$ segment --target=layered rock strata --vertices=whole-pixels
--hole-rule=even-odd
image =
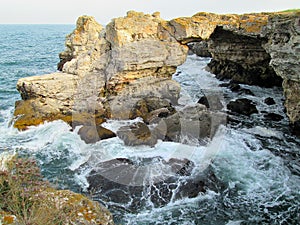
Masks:
[[[21,92],[22,100],[16,104],[15,116],[17,116],[14,126],[22,130],[31,125],[36,125],[46,120],[62,119],[73,124],[98,125],[107,118],[126,119],[132,117],[132,110],[139,101],[147,97],[155,97],[166,100],[175,105],[179,96],[180,85],[171,78],[177,67],[185,61],[188,50],[187,43],[195,41],[208,40],[208,46],[213,58],[211,65],[212,71],[225,77],[233,77],[239,82],[245,82],[267,86],[277,85],[282,82],[278,75],[284,80],[283,84],[286,100],[287,112],[292,124],[297,124],[299,120],[299,19],[299,11],[288,13],[266,13],[237,15],[233,14],[223,15],[208,13],[199,13],[191,17],[183,17],[168,21],[161,19],[158,12],[151,15],[131,11],[124,17],[114,19],[104,28],[91,17],[83,16],[78,19],[76,29],[66,39],[66,50],[59,55],[61,60],[58,67],[63,72],[30,78],[23,78],[18,81],[17,88]]]
[[[180,85],[171,79],[172,74],[176,71],[176,67],[184,62],[186,58],[188,47],[180,43],[166,31],[162,24],[166,22],[160,18],[158,12],[151,15],[146,15],[142,13],[128,12],[127,17],[114,19],[105,29],[101,26],[91,17],[83,16],[78,19],[76,28],[73,33],[66,37],[66,50],[60,54],[61,61],[58,66],[63,72],[22,79],[18,81],[17,88],[20,92],[23,100],[16,104],[15,116],[18,116],[14,126],[22,130],[31,125],[36,125],[46,120],[62,119],[73,124],[97,125],[104,121],[104,118],[126,119],[130,117],[133,107],[143,98],[152,96],[175,103],[179,97]]]
[[[280,14],[271,16],[267,25],[262,31],[262,36],[268,40],[263,47],[266,49],[271,58],[270,64],[278,76],[280,76],[283,80],[282,86],[283,86],[285,98],[285,106],[287,110],[287,114],[289,118],[294,131],[300,137],[300,62],[300,9],[294,14]]]

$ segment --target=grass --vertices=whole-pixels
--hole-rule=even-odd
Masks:
[[[58,219],[50,218],[54,208],[51,204],[46,207],[41,204],[43,198],[40,193],[50,188],[50,184],[46,181],[43,180],[39,168],[34,160],[15,157],[10,163],[7,171],[0,171],[0,207],[1,211],[6,212],[7,216],[3,218],[4,223],[8,224],[13,221],[9,219],[8,213],[16,217],[17,219],[17,223],[21,225],[50,224],[49,221],[58,222],[54,224],[61,224]],[[55,212],[55,214],[59,215],[59,212]],[[47,208],[51,208],[50,212]]]
[[[281,11],[282,12],[296,12],[300,11],[300,9],[289,9]]]

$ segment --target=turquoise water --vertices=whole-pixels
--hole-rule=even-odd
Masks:
[[[214,224],[300,224],[300,140],[290,135],[287,128],[288,120],[284,114],[282,90],[280,88],[266,89],[256,87],[242,86],[251,90],[256,96],[248,96],[232,93],[225,88],[218,88],[219,82],[212,75],[203,70],[209,59],[192,56],[188,57],[187,62],[178,68],[178,75],[173,77],[182,84],[182,93],[179,103],[183,105],[195,103],[203,93],[214,92],[221,96],[222,101],[227,102],[231,99],[239,97],[246,97],[256,102],[259,111],[275,112],[284,116],[283,120],[279,122],[264,121],[262,114],[258,114],[251,117],[236,117],[241,123],[223,126],[215,138],[205,146],[200,146],[190,141],[184,144],[165,142],[160,141],[154,148],[144,146],[134,147],[125,146],[120,139],[114,138],[94,144],[85,144],[79,137],[76,130],[70,132],[70,127],[62,121],[56,121],[31,128],[24,132],[20,132],[10,126],[15,102],[21,98],[15,88],[18,78],[55,72],[58,60],[58,53],[64,50],[64,44],[65,36],[75,27],[71,25],[0,25],[0,151],[13,151],[34,156],[40,164],[45,177],[58,187],[80,192],[85,192],[88,186],[86,175],[97,163],[116,158],[123,158],[160,157],[167,159],[172,157],[187,158],[193,161],[196,166],[192,175],[196,177],[203,165],[207,165],[221,183],[222,188],[209,190],[194,197],[174,200],[162,207],[149,207],[141,208],[136,212],[128,211],[125,206],[112,201],[106,203],[99,195],[94,197],[108,207],[114,215],[117,224],[186,224]],[[105,126],[115,131],[122,124],[127,124],[133,121],[108,121]],[[268,106],[263,103],[263,98],[272,96],[277,104],[273,106]]]

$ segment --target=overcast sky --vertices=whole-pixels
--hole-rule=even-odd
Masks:
[[[170,19],[182,16],[191,16],[196,13],[202,11],[220,13],[239,13],[250,12],[277,11],[294,8],[300,8],[300,0],[250,0],[246,1],[240,0],[156,0],[1,0],[0,5],[0,23],[4,24],[19,23],[25,23],[29,24],[36,23],[48,24],[51,23],[74,24],[79,15],[89,15],[93,16],[102,24],[107,24],[111,18],[125,16],[127,11],[132,10],[150,13],[157,11],[161,11],[161,17],[165,19]]]

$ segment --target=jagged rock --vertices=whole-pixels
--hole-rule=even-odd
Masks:
[[[101,140],[116,137],[116,134],[109,130],[103,127],[99,126],[84,126],[79,129],[78,133],[80,136],[80,138],[88,144],[95,143]]]
[[[117,136],[124,141],[125,145],[133,146],[138,145],[147,145],[154,146],[157,142],[157,138],[156,136],[152,134],[150,130],[146,124],[141,122],[137,122],[137,123],[127,126],[121,127],[117,132]]]
[[[59,66],[63,72],[40,77],[37,79],[25,78],[19,81],[18,88],[25,104],[19,104],[14,116],[24,115],[22,120],[18,118],[14,126],[22,129],[30,125],[35,125],[47,120],[61,119],[71,115],[84,112],[97,115],[97,117],[122,119],[129,119],[132,108],[139,100],[151,96],[169,100],[170,102],[175,103],[179,97],[180,87],[178,83],[171,79],[176,67],[184,62],[186,58],[188,47],[178,42],[164,27],[165,21],[160,18],[158,13],[151,15],[129,11],[126,17],[116,18],[104,28],[95,21],[93,17],[83,16],[78,19],[76,28],[66,39],[66,50],[60,56],[61,62]],[[34,110],[24,110],[25,105],[38,109],[38,116],[34,114]],[[74,82],[69,87],[65,87],[69,82]]]
[[[252,101],[248,99],[242,98],[243,99],[238,99],[234,101],[230,101],[227,106],[228,109],[235,113],[241,114],[249,116],[254,113],[258,113],[258,111],[256,107]]]
[[[60,59],[58,66],[60,70],[66,73],[74,74],[83,76],[85,73],[93,71],[94,63],[98,61],[98,59],[108,51],[110,50],[110,43],[104,38],[105,34],[105,30],[100,24],[96,22],[94,18],[90,16],[82,16],[78,18],[76,25],[76,29],[70,34],[66,38],[65,44],[66,50],[59,55]],[[103,62],[101,66],[105,65],[106,62]],[[99,68],[99,63],[97,68]]]
[[[265,99],[264,102],[265,104],[270,105],[275,105],[276,103],[274,99],[270,97],[269,97]]]

